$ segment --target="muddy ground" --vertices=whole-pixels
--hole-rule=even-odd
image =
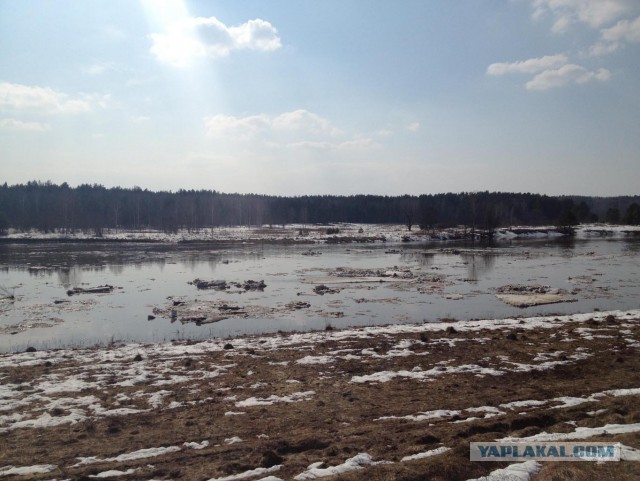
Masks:
[[[481,477],[509,463],[470,463],[469,442],[550,433],[573,433],[579,428],[595,428],[587,440],[618,441],[631,448],[640,446],[640,396],[640,311],[557,317],[408,325],[184,343],[115,346],[99,349],[48,351],[0,355],[0,476],[9,479],[90,479],[109,476],[127,480],[288,479],[315,479],[316,474],[343,480],[464,480]],[[544,463],[534,480],[640,479],[640,462],[627,460],[609,463]],[[335,467],[355,470],[338,474]]]

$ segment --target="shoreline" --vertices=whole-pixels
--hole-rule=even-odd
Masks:
[[[630,226],[599,224],[584,224],[570,229],[551,226],[519,226],[498,228],[493,235],[481,230],[459,227],[424,231],[418,230],[408,231],[406,226],[395,224],[332,224],[330,225],[289,225],[285,227],[249,226],[224,227],[183,230],[173,233],[150,230],[125,231],[118,229],[106,229],[100,237],[88,232],[68,233],[61,229],[47,233],[34,231],[22,232],[11,229],[6,236],[0,236],[0,244],[57,243],[144,243],[190,245],[200,244],[225,246],[241,244],[246,245],[264,244],[285,245],[298,245],[323,243],[330,244],[361,243],[409,243],[463,241],[474,241],[478,242],[560,238],[581,239],[606,238],[640,238],[640,226]]]

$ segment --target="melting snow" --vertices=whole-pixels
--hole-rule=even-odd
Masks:
[[[309,400],[309,398],[315,394],[314,390],[304,392],[296,392],[286,396],[282,396],[272,395],[266,398],[260,398],[252,397],[242,401],[235,402],[236,407],[262,406],[266,405],[270,405],[281,402],[290,403]]]
[[[362,376],[353,376],[351,382],[355,383],[378,382],[387,382],[397,377],[412,379],[423,381],[430,380],[431,378],[447,374],[458,373],[472,373],[479,376],[490,375],[499,376],[502,372],[492,368],[487,368],[472,364],[458,366],[439,366],[423,372],[422,368],[417,367],[410,371],[405,370],[397,371],[384,371]]]
[[[448,417],[452,417],[460,414],[460,410],[432,410],[434,411],[421,412],[413,415],[399,416],[386,416],[376,419],[377,421],[398,419],[402,419],[414,421],[420,421],[441,418]]]
[[[131,468],[126,471],[112,470],[101,472],[95,475],[89,475],[90,478],[102,478],[115,477],[127,475],[135,473],[138,470],[136,469]]]
[[[308,355],[296,361],[297,364],[309,365],[312,364],[326,364],[334,362],[334,358],[330,356],[312,356]]]
[[[365,453],[361,453],[348,459],[342,464],[332,467],[324,468],[320,468],[323,462],[312,463],[304,472],[294,477],[295,481],[301,481],[336,475],[363,468],[364,466],[373,464],[371,456]]]
[[[227,476],[219,478],[212,478],[208,481],[233,481],[240,480],[248,478],[277,471],[281,468],[281,465],[277,465],[269,468],[258,468],[244,472],[239,474]],[[268,478],[276,479],[280,479],[279,478],[268,477],[263,479],[270,479]]]
[[[234,437],[224,439],[224,443],[229,445],[243,442],[243,441],[240,437],[236,436],[232,436]]]
[[[79,462],[71,467],[78,467],[95,463],[116,462],[122,462],[160,456],[169,453],[176,452],[182,449],[178,446],[170,446],[168,447],[148,448],[128,453],[122,454],[118,456],[110,458],[99,458],[94,456],[90,457],[78,457]]]
[[[445,447],[440,447],[435,449],[420,453],[414,454],[415,455],[406,456],[401,459],[401,462],[416,460],[434,456],[439,455],[451,450],[451,448]]]
[[[35,465],[31,466],[19,467],[9,466],[0,468],[0,477],[12,475],[20,475],[39,474],[51,472],[58,467],[55,465],[51,465],[48,464],[44,465]]]
[[[535,461],[528,461],[521,463],[511,464],[505,468],[492,471],[489,475],[480,478],[469,480],[467,481],[529,481],[541,468],[541,464]]]
[[[543,432],[539,434],[521,438],[513,437],[506,437],[499,440],[508,442],[523,441],[541,442],[579,439],[583,439],[596,436],[622,434],[640,431],[640,423],[632,424],[608,424],[602,427],[591,428],[583,427],[576,428],[574,432],[566,433],[549,433]]]
[[[196,450],[200,450],[205,448],[209,446],[209,441],[205,440],[200,443],[194,442],[187,442],[183,443],[184,446],[188,448]]]

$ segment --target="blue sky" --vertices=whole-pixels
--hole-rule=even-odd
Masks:
[[[411,194],[491,190],[556,194],[614,195],[639,193],[640,165],[640,3],[636,0],[405,0],[398,2],[375,0],[246,0],[204,1],[160,0],[0,1],[0,180],[13,184],[34,180],[171,190],[182,188],[287,195],[312,194]]]

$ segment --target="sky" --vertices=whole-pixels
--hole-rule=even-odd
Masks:
[[[552,195],[636,195],[640,191],[640,1],[636,0],[156,0],[0,0],[0,183],[17,184],[32,180],[167,190],[196,189],[279,195],[332,194],[427,194],[481,191],[529,192]]]

